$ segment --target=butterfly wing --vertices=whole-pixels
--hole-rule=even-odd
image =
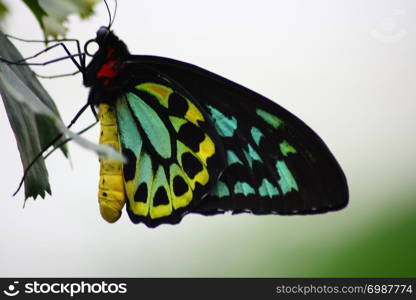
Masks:
[[[199,205],[202,199],[212,188],[225,166],[224,150],[217,133],[204,110],[191,98],[172,86],[168,80],[156,77],[147,77],[146,80],[138,82],[136,86],[117,100],[115,104],[121,149],[123,154],[127,159],[127,163],[123,165],[123,171],[125,190],[127,197],[127,209],[130,219],[135,223],[142,222],[151,227],[164,223],[178,223],[183,215]]]
[[[195,102],[202,115],[207,116],[212,123],[219,138],[218,145],[222,144],[226,167],[218,180],[201,202],[191,209],[194,213],[213,214],[231,210],[235,213],[248,211],[257,214],[275,213],[282,214],[302,214],[319,213],[344,208],[348,201],[348,189],[345,176],[337,161],[320,137],[302,121],[280,106],[266,98],[238,84],[196,66],[170,59],[151,56],[132,56],[131,61],[139,66],[141,70],[169,80],[171,87],[180,90]]]

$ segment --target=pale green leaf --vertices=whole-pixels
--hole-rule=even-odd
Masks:
[[[51,36],[55,38],[59,36],[64,36],[68,29],[65,25],[68,20],[68,16],[73,15],[79,15],[82,19],[92,15],[94,6],[102,1],[98,0],[24,0],[23,1],[31,10],[35,16],[44,32],[45,38]]]
[[[61,132],[73,139],[77,143],[86,148],[95,152],[101,156],[123,161],[122,155],[110,147],[104,147],[91,143],[68,130],[60,119],[59,114],[54,103],[37,79],[33,72],[27,66],[17,65],[8,65],[0,61],[0,91],[11,126],[15,134],[18,147],[24,169],[25,169],[35,156],[44,148]],[[46,192],[50,193],[50,189],[48,179],[48,174],[42,158],[37,161],[28,174],[25,181],[25,194],[26,198],[39,196],[44,197]],[[4,35],[0,31],[0,56],[11,61],[19,61],[22,57]],[[66,154],[66,147],[61,148]]]

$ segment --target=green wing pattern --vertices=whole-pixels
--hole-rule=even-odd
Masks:
[[[218,142],[218,137],[204,111],[200,109],[198,104],[171,87],[167,81],[161,82],[142,82],[132,90],[117,100],[116,108],[120,139],[122,151],[127,159],[127,163],[123,167],[128,212],[131,219],[134,223],[142,222],[151,227],[164,223],[178,223],[184,213],[188,212],[200,202],[217,180],[225,165],[222,144]]]
[[[219,143],[223,146],[226,165],[217,182],[197,207],[192,208],[192,212],[209,215],[230,211],[234,213],[249,212],[256,214],[311,214],[337,210],[346,206],[348,202],[348,187],[344,173],[336,160],[328,148],[318,135],[301,120],[282,107],[263,96],[225,78],[193,65],[171,59],[152,56],[135,56],[141,69],[145,64],[147,69],[166,78],[177,87],[183,87],[188,95],[197,100],[202,106],[219,137]]]
[[[193,211],[207,215],[230,211],[234,213],[249,212],[256,214],[301,214],[322,212],[323,209],[331,209],[333,199],[328,197],[332,189],[338,189],[323,176],[330,166],[322,163],[322,153],[317,151],[316,143],[307,143],[308,137],[302,136],[303,132],[295,131],[290,121],[276,116],[276,112],[268,112],[266,107],[250,109],[238,108],[238,114],[224,108],[222,103],[206,104],[206,109],[223,143],[226,155],[226,167],[219,180],[201,204]]]
[[[252,112],[250,123],[243,119],[244,115],[235,116],[228,112],[221,112],[219,108],[212,105],[206,105],[207,111],[224,143],[227,167],[202,204],[194,211],[209,214],[230,210],[235,213],[244,212],[250,212],[258,214],[271,213],[296,213],[303,209],[298,200],[300,188],[298,184],[299,176],[293,175],[297,170],[296,162],[304,159],[297,156],[296,146],[281,138],[286,122],[262,109],[258,109]]]

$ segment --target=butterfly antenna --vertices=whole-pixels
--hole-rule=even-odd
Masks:
[[[107,10],[107,12],[109,16],[109,23],[108,28],[110,28],[112,24],[113,20],[112,22],[112,18],[110,10],[108,4],[106,0],[104,0],[105,5]]]
[[[63,133],[59,133],[55,138],[44,147],[32,160],[25,169],[21,180],[16,191],[14,192],[13,196],[14,196],[18,193],[22,186],[30,170],[33,166],[44,153],[53,145],[60,139],[63,137]],[[71,121],[70,124],[66,127],[69,129],[77,120],[81,115],[90,105],[88,103],[82,107]]]
[[[116,16],[117,11],[117,7],[118,3],[117,0],[115,0],[115,6],[113,16],[112,21],[110,25],[110,28],[113,24]]]

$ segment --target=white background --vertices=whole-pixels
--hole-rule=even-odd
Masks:
[[[415,115],[416,77],[416,1],[343,1],[339,0],[289,1],[220,1],[162,0],[146,1],[121,0],[113,28],[116,34],[127,43],[131,53],[161,55],[193,63],[240,83],[274,100],[304,120],[324,139],[339,161],[348,178],[351,195],[350,205],[344,211],[311,217],[295,217],[232,215],[209,217],[187,215],[179,225],[149,229],[142,225],[132,225],[125,213],[116,224],[111,225],[100,219],[97,195],[99,165],[96,155],[74,145],[70,145],[72,165],[58,152],[47,160],[53,194],[45,199],[28,200],[23,210],[23,192],[11,198],[23,172],[13,134],[2,105],[0,109],[1,172],[0,177],[0,276],[301,276],[303,272],[325,262],[323,257],[303,263],[303,255],[311,251],[342,248],[345,239],[352,239],[363,230],[371,230],[373,220],[385,215],[397,215],[415,204],[397,196],[414,190],[416,171]],[[64,120],[68,122],[86,101],[88,93],[79,74],[77,77],[42,81],[56,102]],[[5,31],[24,38],[43,38],[36,20],[20,1],[9,1],[12,13],[6,21]],[[96,7],[97,14],[87,21],[70,18],[68,37],[78,38],[83,42],[94,37],[99,26],[108,24],[108,19],[104,4]],[[70,63],[62,63],[46,68],[37,68],[38,73],[53,75],[74,70]],[[41,49],[42,45],[18,43],[19,49],[27,56]],[[256,268],[272,260],[281,261],[279,268],[262,272]],[[88,111],[77,126],[81,128],[94,120]],[[57,49],[44,56],[44,60],[64,55],[63,51]],[[93,141],[98,141],[98,127],[84,135]]]

